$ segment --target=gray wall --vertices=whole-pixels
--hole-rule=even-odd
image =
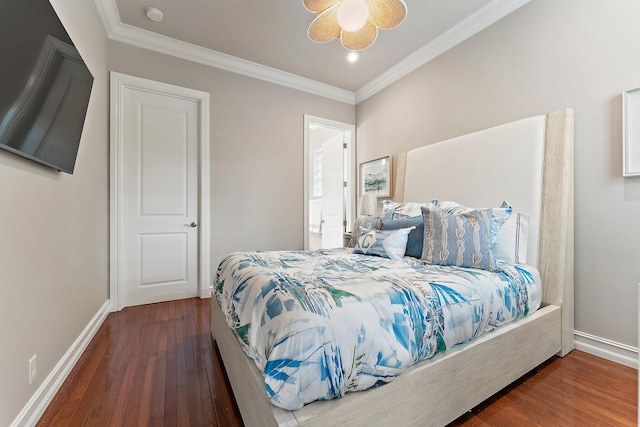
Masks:
[[[90,69],[95,79],[74,176],[61,173],[1,150],[0,157],[0,320],[0,425],[8,426],[79,335],[108,297],[108,91],[107,78],[107,40],[93,2],[82,0],[52,0],[53,5]],[[28,361],[33,354],[38,355],[38,375],[33,385],[28,386]]]
[[[0,198],[2,205],[0,228],[0,269],[3,281],[0,285],[0,379],[0,425],[9,425],[108,297],[108,167],[108,71],[111,70],[209,92],[211,99],[211,172],[212,268],[214,273],[220,259],[231,251],[243,250],[303,248],[303,115],[308,114],[349,123],[355,123],[355,110],[353,106],[107,40],[93,2],[80,0],[52,0],[65,26],[93,73],[95,81],[74,176],[59,173],[0,150]],[[38,378],[32,386],[27,386],[27,361],[36,352],[38,356]]]
[[[112,41],[109,47],[110,70],[205,91],[210,93],[212,269],[214,273],[219,261],[231,251],[246,250],[260,250],[303,249],[303,115],[307,114],[348,123],[355,123],[355,110],[353,106],[176,58]]]
[[[624,344],[637,347],[637,284],[640,280],[638,245],[640,238],[640,179],[621,177],[621,91],[640,86],[640,3],[629,0],[534,0],[512,14],[357,106],[358,144],[358,161],[406,151],[416,147],[517,119],[566,107],[575,109],[575,204],[576,330]]]

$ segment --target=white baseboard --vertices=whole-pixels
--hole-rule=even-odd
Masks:
[[[639,365],[638,360],[638,348],[619,343],[599,337],[578,331],[574,331],[574,338],[575,348],[582,351],[623,365],[638,369]]]
[[[90,321],[75,341],[59,361],[17,416],[9,427],[27,427],[34,426],[38,421],[57,392],[104,321],[109,313],[109,300],[107,300]]]

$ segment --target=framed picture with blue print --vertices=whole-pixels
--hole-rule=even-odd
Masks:
[[[364,162],[360,164],[360,174],[359,178],[361,195],[370,194],[379,197],[392,197],[392,185],[391,181],[392,177],[392,156],[389,155],[384,157]]]

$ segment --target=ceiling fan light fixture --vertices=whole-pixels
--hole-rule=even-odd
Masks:
[[[340,26],[344,31],[355,32],[362,28],[367,22],[369,18],[369,8],[365,1],[366,0],[343,0],[337,11],[337,19]]]
[[[391,29],[403,22],[407,14],[407,7],[403,0],[303,0],[304,7],[311,12],[319,14],[309,26],[308,35],[311,40],[321,43],[326,43],[338,37],[345,48],[354,51],[365,49],[376,40],[379,28],[384,29]]]

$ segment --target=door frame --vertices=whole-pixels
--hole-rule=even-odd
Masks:
[[[123,215],[122,209],[123,203],[123,168],[119,166],[123,160],[122,147],[124,140],[120,123],[120,115],[123,111],[124,91],[129,88],[192,100],[198,103],[199,134],[198,149],[199,164],[198,185],[198,281],[198,294],[200,298],[210,297],[210,255],[211,251],[210,224],[210,146],[209,123],[209,93],[111,71],[110,76],[110,217],[109,251],[110,295],[109,308],[111,312],[122,310],[120,298],[121,274],[121,251]]]
[[[348,167],[345,176],[347,184],[347,199],[345,203],[347,226],[347,232],[351,229],[355,218],[356,194],[356,169],[355,165],[356,157],[356,130],[355,125],[304,114],[304,140],[303,159],[304,165],[303,169],[304,201],[304,218],[303,223],[304,249],[309,250],[309,177],[310,145],[310,125],[317,125],[336,129],[345,132],[349,132],[350,138],[346,152],[345,163]]]

